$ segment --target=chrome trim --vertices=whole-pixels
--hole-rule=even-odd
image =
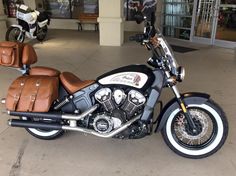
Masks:
[[[11,126],[12,124],[11,118],[9,121],[8,119],[8,125]]]
[[[185,78],[186,72],[184,67],[180,67],[182,68],[180,75],[181,80],[183,81]]]
[[[2,98],[1,101],[2,104],[6,104],[6,98]]]
[[[69,120],[79,120],[87,116],[96,110],[99,106],[100,105],[95,105],[93,106],[89,109],[81,114],[77,115],[62,115],[62,119]]]
[[[75,120],[69,120],[69,123],[70,127],[77,127],[77,121]]]
[[[181,98],[181,96],[177,87],[178,86],[173,86],[171,87],[173,91],[177,98]]]
[[[128,127],[133,123],[139,119],[140,119],[141,115],[137,115],[139,116],[136,116],[132,119],[121,126],[120,128],[116,129],[113,131],[109,133],[103,134],[96,132],[96,131],[84,128],[78,127],[77,128],[68,126],[62,126],[62,129],[65,130],[74,131],[81,132],[97,136],[99,137],[108,138],[112,137],[116,135],[124,130]]]
[[[171,77],[167,79],[167,83],[170,84],[174,85],[178,82],[177,81],[175,77]]]
[[[178,70],[178,81],[182,82],[184,80],[185,76],[185,68],[183,67],[179,67]]]

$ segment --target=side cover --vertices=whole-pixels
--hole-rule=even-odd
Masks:
[[[123,67],[122,67],[109,72],[104,74],[97,78],[97,82],[101,84],[102,85],[124,85],[132,87],[137,89],[141,89],[144,90],[150,87],[154,81],[155,79],[155,77],[152,70],[148,67],[145,65],[131,65]]]

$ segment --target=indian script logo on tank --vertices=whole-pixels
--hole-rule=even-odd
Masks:
[[[138,74],[134,73],[128,73],[130,74],[125,74],[117,76],[112,79],[111,78],[111,82],[116,82],[118,83],[131,85],[135,86],[139,86],[141,79],[141,78]]]
[[[104,85],[113,84],[121,84],[134,87],[137,88],[142,88],[144,86],[148,79],[148,76],[146,74],[139,72],[121,72],[123,73],[119,73],[113,74],[104,78],[100,79],[99,82],[100,83]]]

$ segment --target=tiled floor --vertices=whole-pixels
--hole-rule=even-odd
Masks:
[[[236,106],[236,58],[234,50],[208,46],[180,42],[181,45],[194,47],[200,49],[196,51],[183,54],[175,53],[179,64],[185,66],[187,73],[186,80],[178,86],[181,92],[197,91],[210,93],[212,98],[222,106],[227,114],[230,128],[229,136],[223,148],[218,152],[209,158],[198,160],[185,159],[172,152],[165,144],[160,134],[155,134],[140,140],[125,140],[103,139],[92,136],[86,136],[81,133],[72,132],[68,132],[62,137],[53,141],[43,141],[32,137],[25,130],[18,128],[9,128],[6,124],[8,117],[6,114],[1,114],[0,123],[0,176],[73,176],[83,175],[88,176],[134,175],[139,176],[191,176],[195,175],[208,176],[233,176],[236,172],[236,122],[235,118]],[[37,65],[50,66],[65,71],[71,71],[83,79],[94,79],[101,74],[105,72],[123,65],[138,63],[145,63],[150,53],[138,44],[127,42],[121,47],[103,47],[98,45],[98,37],[97,33],[59,30],[51,30],[47,41],[42,44],[32,41],[39,58]],[[9,85],[19,74],[16,70],[0,67],[0,97],[6,96],[6,92]],[[163,91],[162,99],[165,103],[174,96],[169,89]],[[1,106],[0,111],[5,109]]]

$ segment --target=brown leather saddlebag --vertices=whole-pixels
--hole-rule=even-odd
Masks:
[[[19,68],[22,67],[22,62],[21,58],[23,50],[24,44],[19,43],[15,42],[0,42],[0,65],[10,67],[15,67]]]
[[[14,81],[9,88],[7,97],[6,102],[6,106],[7,110],[11,111],[26,112],[48,112],[52,104],[58,97],[58,91],[59,81],[57,77],[41,76],[21,76]]]

